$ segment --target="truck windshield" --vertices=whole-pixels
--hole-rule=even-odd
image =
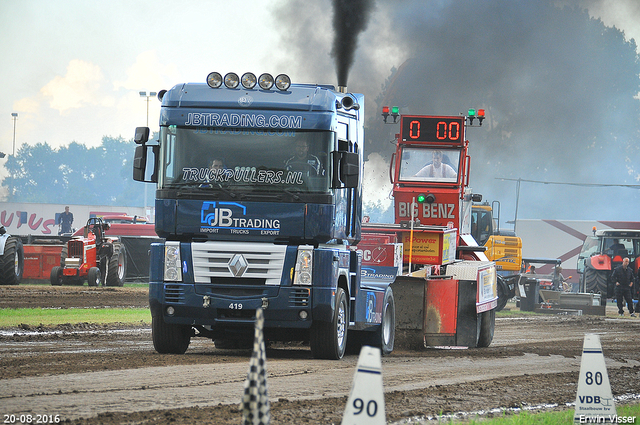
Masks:
[[[457,182],[460,156],[460,150],[452,149],[430,149],[410,147],[405,147],[402,151],[399,177],[401,181],[414,181]]]
[[[205,190],[279,192],[289,191],[302,192],[327,192],[330,186],[328,153],[333,149],[334,133],[326,131],[280,131],[237,129],[187,128],[169,126],[161,128],[160,136],[161,154],[158,187],[162,189],[196,188]]]

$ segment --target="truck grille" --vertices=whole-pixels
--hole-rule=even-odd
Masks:
[[[183,286],[179,285],[165,285],[165,301],[169,303],[180,303],[184,302],[184,293]]]
[[[281,279],[285,258],[286,246],[282,245],[247,243],[235,242],[194,242],[191,246],[195,283],[214,283],[221,278],[226,278],[227,283],[229,278],[256,279],[263,281],[265,285],[279,285]]]

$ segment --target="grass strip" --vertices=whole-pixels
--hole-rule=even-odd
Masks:
[[[0,309],[0,327],[14,327],[24,324],[34,326],[41,325],[57,325],[69,323],[112,323],[116,322],[127,323],[151,322],[151,316],[149,308],[83,308],[61,309],[23,308],[17,309]]]
[[[489,419],[485,418],[458,421],[454,420],[448,422],[440,421],[438,423],[485,425],[540,425],[573,424],[574,409],[570,409],[563,411],[546,412],[542,413],[524,411],[514,415],[508,415],[501,417]],[[618,423],[640,423],[640,403],[632,403],[623,405],[616,406],[616,410],[618,418]],[[585,418],[584,423],[606,423],[603,421],[597,422],[597,418]],[[609,419],[608,415],[604,418]]]

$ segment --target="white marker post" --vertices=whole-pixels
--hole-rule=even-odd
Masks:
[[[617,417],[604,357],[598,334],[585,334],[576,400],[575,405],[574,423],[613,423]]]
[[[350,395],[347,402],[341,425],[358,425],[362,424],[371,425],[386,425],[386,420],[381,365],[381,354],[380,349],[367,346],[363,346],[361,350]]]

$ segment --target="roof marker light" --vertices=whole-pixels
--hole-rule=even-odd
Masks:
[[[258,82],[259,86],[264,90],[268,90],[272,88],[274,84],[274,80],[273,76],[267,73],[264,73],[259,76]]]
[[[289,77],[285,74],[280,74],[276,77],[275,81],[275,85],[279,90],[284,91],[288,90],[291,84],[291,81]]]
[[[219,88],[222,84],[223,80],[221,74],[217,72],[212,72],[208,74],[207,79],[207,83],[209,87],[214,88]]]
[[[227,73],[224,78],[224,83],[227,88],[234,89],[238,87],[239,83],[239,78],[237,74],[232,72],[231,73]]]
[[[257,78],[256,78],[255,74],[251,73],[252,72],[248,72],[244,74],[243,74],[241,79],[241,83],[243,87],[247,89],[251,89],[254,88],[257,82]]]

